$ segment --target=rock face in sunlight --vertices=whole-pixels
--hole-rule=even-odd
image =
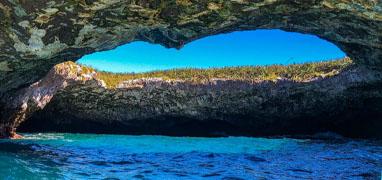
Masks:
[[[205,81],[195,82],[183,80],[164,80],[160,78],[149,78],[124,81],[115,88],[105,88],[101,80],[93,79],[85,83],[73,84],[57,94],[44,110],[38,112],[22,125],[20,130],[35,131],[39,132],[44,131],[111,133],[175,135],[194,136],[249,135],[247,136],[310,134],[326,131],[333,131],[351,137],[375,137],[382,138],[381,128],[382,108],[382,72],[359,67],[352,67],[336,76],[300,82],[292,81],[288,79],[254,81],[242,80],[212,79]],[[368,121],[363,120],[368,117]]]
[[[31,116],[34,112],[41,109],[45,107],[45,106],[59,90],[63,89],[69,85],[73,85],[74,84],[78,85],[94,79],[95,71],[85,71],[88,69],[82,68],[76,64],[72,62],[67,62],[54,66],[48,73],[44,78],[28,87],[17,92],[17,95],[12,97],[11,101],[4,105],[4,112],[3,117],[9,117],[6,119],[2,119],[3,121],[0,127],[0,137],[17,137],[17,134],[15,132],[20,123]],[[96,82],[102,87],[102,82],[94,80]]]
[[[4,129],[14,129],[13,125],[18,119],[7,110],[9,103],[18,104],[17,100],[26,89],[33,88],[32,84],[43,78],[54,65],[69,60],[76,60],[83,55],[93,52],[114,48],[118,45],[138,40],[161,44],[167,47],[173,47],[180,48],[186,43],[202,37],[214,34],[240,30],[267,28],[279,28],[284,30],[315,34],[336,44],[343,50],[359,65],[365,65],[380,69],[382,65],[382,2],[374,0],[316,0],[312,1],[268,0],[259,1],[237,0],[218,1],[186,0],[149,1],[143,0],[132,1],[128,0],[36,0],[32,1],[16,0],[0,0],[0,123]]]

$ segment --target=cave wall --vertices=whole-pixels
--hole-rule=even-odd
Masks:
[[[139,40],[161,44],[167,47],[181,48],[185,44],[193,40],[214,34],[243,30],[278,28],[283,30],[304,33],[314,34],[335,44],[340,48],[359,65],[370,66],[381,70],[382,64],[382,2],[378,0],[224,0],[76,0],[0,0],[0,124],[10,121],[14,121],[9,109],[23,109],[22,105],[26,103],[24,98],[28,93],[29,86],[44,77],[55,64],[69,60],[76,60],[85,54],[114,48],[120,45]]]
[[[366,138],[382,138],[382,72],[361,67],[348,67],[342,72],[333,76],[296,81],[286,78],[272,80],[209,79],[204,81],[176,80],[164,80],[160,78],[138,79],[123,82],[118,88],[106,88],[94,79],[83,84],[74,84],[58,92],[44,109],[38,111],[18,128],[19,131],[32,132],[68,132],[81,133],[146,134],[184,136],[260,136],[283,135],[309,135],[331,131],[347,137]]]
[[[209,35],[233,31],[251,29],[278,28],[289,31],[313,34],[330,41],[338,46],[357,63],[380,67],[382,62],[382,2],[377,0],[314,0],[308,1],[298,0],[206,0],[87,0],[0,0],[0,93],[4,94],[10,90],[19,89],[37,81],[42,77],[56,64],[69,60],[75,60],[84,55],[92,52],[110,49],[126,43],[139,40],[162,44],[167,47],[179,48],[191,41]]]

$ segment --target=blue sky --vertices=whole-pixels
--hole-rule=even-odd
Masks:
[[[82,64],[89,65],[99,70],[114,72],[143,72],[176,68],[202,68],[231,66],[254,65],[289,64],[326,60],[344,57],[345,55],[340,49],[333,44],[315,36],[296,33],[287,32],[279,30],[259,30],[255,31],[243,31],[206,37],[187,44],[181,50],[172,49],[168,49],[160,45],[143,42],[134,42],[118,47],[113,50],[99,52],[84,56],[78,62]]]

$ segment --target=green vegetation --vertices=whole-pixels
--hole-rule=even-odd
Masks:
[[[275,80],[281,78],[285,78],[297,81],[304,81],[319,77],[326,77],[335,75],[345,68],[352,64],[352,60],[349,58],[339,59],[330,61],[290,65],[286,66],[281,65],[259,66],[252,66],[230,67],[221,68],[199,69],[192,68],[182,69],[176,69],[143,73],[121,73],[97,72],[97,78],[104,80],[108,87],[114,87],[123,81],[144,78],[162,78],[166,80],[185,80],[189,81],[200,82],[215,78],[250,80]]]

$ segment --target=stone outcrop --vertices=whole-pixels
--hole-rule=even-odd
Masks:
[[[381,138],[382,118],[382,72],[364,67],[350,67],[343,72],[333,77],[323,78],[298,82],[287,79],[281,79],[273,81],[252,81],[244,80],[212,79],[202,82],[198,82],[179,80],[164,80],[160,78],[139,79],[126,81],[117,86],[118,88],[109,89],[101,85],[100,80],[93,79],[85,83],[73,84],[58,92],[46,108],[33,115],[29,120],[22,124],[20,130],[35,131],[112,133],[135,134],[152,134],[194,136],[214,136],[237,135],[256,136],[310,134],[329,131],[333,131],[349,137],[373,137]]]
[[[334,43],[344,51],[358,64],[380,69],[382,65],[382,2],[378,0],[314,0],[310,1],[300,0],[213,0],[207,1],[201,0],[65,0],[0,0],[0,123],[4,129],[13,129],[10,125],[18,121],[14,114],[10,113],[8,104],[18,103],[17,99],[35,83],[45,76],[54,65],[69,60],[76,60],[87,53],[115,48],[119,45],[139,40],[161,44],[167,47],[179,48],[190,41],[210,35],[241,30],[276,28],[291,31],[313,34]]]
[[[50,70],[48,74],[43,78],[39,81],[33,84],[27,88],[21,90],[12,95],[8,98],[9,102],[4,103],[4,110],[2,116],[8,119],[1,119],[4,121],[0,125],[0,137],[12,137],[16,136],[16,129],[24,120],[28,118],[36,111],[44,108],[47,103],[49,103],[52,98],[58,91],[63,89],[69,85],[79,85],[83,84],[88,81],[92,80],[95,82],[99,83],[100,87],[102,87],[102,82],[94,79],[95,72],[93,71],[86,72],[78,65],[72,62],[67,62],[56,66]]]

